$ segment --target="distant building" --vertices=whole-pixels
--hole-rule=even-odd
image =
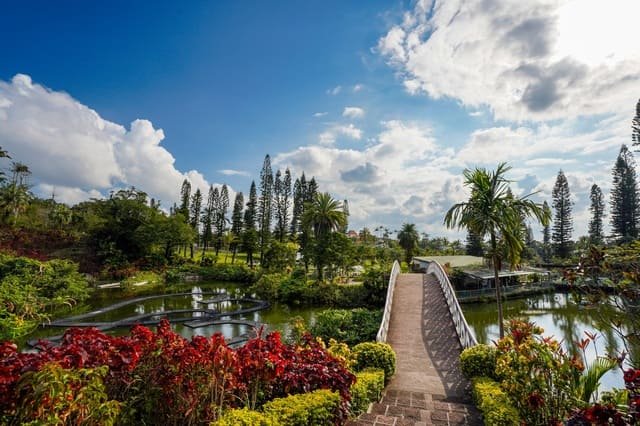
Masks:
[[[356,241],[359,239],[359,235],[357,232],[353,230],[349,230],[347,233],[347,237],[354,241]]]

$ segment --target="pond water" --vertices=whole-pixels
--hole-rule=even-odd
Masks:
[[[250,307],[256,304],[227,302],[204,304],[198,302],[228,295],[235,298],[252,297],[245,288],[237,284],[220,282],[198,282],[194,283],[167,286],[165,290],[152,294],[160,297],[128,304],[82,319],[82,323],[103,323],[151,313],[162,313],[174,310],[203,309],[203,308],[216,309],[222,313]],[[290,331],[290,320],[297,316],[302,317],[308,323],[313,322],[316,314],[326,308],[312,307],[294,307],[278,304],[274,304],[263,310],[224,317],[235,320],[245,320],[265,324],[265,330],[280,330],[285,337]],[[172,323],[173,329],[188,339],[195,335],[210,336],[220,331],[228,340],[247,334],[252,335],[253,327],[243,324],[228,324],[210,325],[194,328],[181,323]],[[96,291],[91,299],[72,313],[75,315],[102,310],[116,303],[140,297],[128,295],[120,289],[104,289]],[[42,327],[30,334],[24,341],[54,337],[64,333],[65,328],[55,327]],[[109,329],[106,333],[118,335],[128,334],[130,326]],[[195,321],[203,319],[202,311],[178,315]]]
[[[618,355],[624,350],[624,346],[620,338],[607,322],[607,306],[602,304],[591,306],[580,304],[572,294],[558,292],[531,296],[524,299],[507,300],[503,305],[504,316],[506,320],[514,318],[525,318],[535,323],[544,329],[543,336],[551,336],[560,341],[568,352],[582,354],[576,343],[585,338],[585,331],[598,334],[596,345],[590,344],[586,352],[586,357],[588,362],[595,358],[597,348],[597,354],[602,355],[609,353]],[[498,339],[499,333],[496,303],[461,304],[467,322],[479,343],[490,343]],[[605,390],[613,388],[623,388],[624,384],[621,370],[617,369],[606,374],[602,379],[600,390]]]

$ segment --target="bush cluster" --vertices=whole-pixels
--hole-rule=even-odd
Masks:
[[[379,369],[370,368],[357,373],[356,374],[356,381],[351,388],[351,411],[354,416],[356,416],[366,411],[370,403],[379,401],[384,387],[384,371]]]
[[[508,396],[500,387],[498,383],[487,377],[476,377],[471,380],[473,388],[472,393],[475,404],[482,413],[485,425],[490,426],[518,426],[521,424],[518,412],[512,405]]]
[[[240,405],[256,409],[276,398],[323,389],[335,393],[337,402],[331,406],[332,418],[344,420],[349,412],[350,389],[356,377],[344,367],[343,362],[331,355],[319,341],[306,334],[300,346],[284,344],[277,332],[251,339],[239,349],[229,348],[220,334],[209,337],[195,336],[189,341],[172,331],[169,323],[165,319],[155,333],[143,326],[135,326],[129,336],[119,337],[108,336],[95,329],[68,329],[59,346],[43,344],[37,353],[20,353],[14,344],[7,342],[0,344],[0,425],[42,420],[42,416],[69,416],[69,403],[47,405],[52,399],[42,400],[47,413],[36,410],[26,411],[21,408],[22,401],[40,401],[40,395],[48,394],[69,395],[78,418],[81,414],[119,409],[116,423],[157,425],[174,424],[198,424],[212,422],[226,409]],[[89,375],[81,369],[98,369],[99,374]],[[51,363],[55,364],[54,374],[45,374]],[[313,413],[320,417],[328,415],[319,408]]]
[[[256,271],[243,264],[213,264],[204,266],[200,265],[186,264],[176,269],[171,269],[166,272],[166,278],[167,282],[177,282],[181,281],[185,274],[195,274],[199,276],[204,280],[234,282],[250,284],[256,282],[258,275]]]
[[[64,260],[54,260],[43,262],[23,257],[17,257],[5,254],[0,254],[0,340],[11,339],[16,339],[29,333],[50,315],[84,300],[90,295],[87,281],[83,275],[78,272],[77,264]]]
[[[497,359],[497,351],[495,347],[483,344],[479,344],[463,350],[460,356],[460,365],[462,373],[469,379],[481,376],[497,379],[495,372]]]
[[[321,338],[326,341],[333,339],[340,342],[344,342],[351,346],[364,342],[370,341],[374,341],[382,319],[382,311],[372,311],[361,308],[351,310],[333,309],[326,310],[317,315],[315,322],[311,329],[312,334]]]
[[[356,371],[361,371],[370,368],[380,369],[384,371],[385,381],[385,385],[390,379],[395,372],[396,366],[396,357],[395,353],[390,345],[386,343],[365,342],[357,345],[352,350],[355,361],[354,367]]]

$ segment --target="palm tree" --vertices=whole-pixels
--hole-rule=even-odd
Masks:
[[[333,199],[329,193],[319,193],[313,200],[305,210],[303,217],[303,225],[308,229],[312,229],[315,239],[314,252],[318,277],[320,281],[323,279],[323,270],[325,259],[325,252],[328,245],[330,235],[334,231],[340,229],[346,225],[346,217],[344,213],[342,203]]]
[[[414,252],[418,246],[419,235],[416,229],[416,224],[411,224],[405,223],[400,231],[397,235],[399,244],[405,252],[405,260],[408,266],[410,262]]]
[[[500,337],[504,337],[504,331],[501,289],[499,275],[502,257],[501,248],[505,249],[510,260],[517,259],[524,246],[521,230],[523,218],[534,217],[544,225],[550,221],[550,214],[543,208],[542,204],[537,204],[527,198],[532,194],[519,198],[509,193],[509,181],[503,176],[512,168],[501,162],[495,171],[489,171],[483,168],[478,168],[464,171],[464,185],[471,189],[471,194],[468,202],[458,203],[451,207],[445,216],[444,223],[448,228],[465,228],[483,238],[489,236],[496,291]]]

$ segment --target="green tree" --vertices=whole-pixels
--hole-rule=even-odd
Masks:
[[[552,254],[551,245],[551,238],[550,221],[543,225],[543,236],[542,257],[545,262],[551,262],[551,252]],[[547,202],[544,200],[543,208],[548,216],[551,217],[551,210]]]
[[[64,204],[59,203],[55,203],[49,212],[49,220],[53,226],[58,229],[61,229],[66,226],[70,223],[72,218],[72,214],[71,209]]]
[[[208,195],[207,202],[203,211],[201,220],[202,222],[202,255],[204,256],[205,252],[208,247],[212,237],[213,228],[214,224],[217,200],[219,196],[217,188],[215,188],[210,184]]]
[[[571,248],[571,237],[573,228],[572,211],[572,202],[568,182],[564,173],[560,170],[557,177],[556,182],[552,191],[552,204],[554,211],[554,216],[552,238],[556,255],[561,258],[568,258]]]
[[[405,252],[405,261],[408,265],[410,263],[413,256],[418,247],[419,235],[417,230],[415,224],[404,223],[400,231],[397,236],[398,238],[399,244]]]
[[[199,243],[199,233],[198,231],[201,220],[202,206],[202,194],[199,187],[192,196],[190,205],[190,209],[189,222],[195,234],[194,237],[195,243]],[[193,260],[194,255],[193,244],[190,244],[190,256]]]
[[[612,234],[620,242],[628,242],[638,238],[638,232],[640,205],[633,154],[628,149],[626,145],[622,145],[613,169],[613,180],[610,203],[611,211],[611,222]]]
[[[6,158],[11,159],[11,158],[6,150],[3,150],[1,146],[0,149],[0,159],[2,158]],[[4,182],[5,178],[4,172],[0,169],[0,184]]]
[[[178,212],[180,213],[188,220],[190,212],[191,187],[190,182],[185,178],[182,184],[180,193],[181,203]]]
[[[227,217],[227,212],[230,204],[228,189],[226,184],[223,184],[219,193],[217,200],[215,212],[214,216],[215,218],[215,252],[217,256],[221,247],[223,246],[223,240],[228,220]]]
[[[484,256],[482,242],[483,244],[483,238],[469,230],[468,231],[466,241],[465,254],[472,256],[477,256],[481,257]]]
[[[590,191],[590,200],[591,202],[590,209],[592,216],[589,225],[589,237],[591,244],[601,245],[604,241],[603,221],[605,204],[604,203],[604,197],[600,188],[597,184],[593,184]]]
[[[272,209],[273,195],[273,175],[271,165],[270,157],[267,153],[264,160],[260,175],[260,197],[258,203],[258,213],[257,218],[258,222],[260,261],[262,263],[264,254],[268,245],[271,233],[271,221],[273,213]]]
[[[636,114],[632,121],[632,146],[640,146],[640,99],[636,105]]]
[[[303,211],[304,197],[304,193],[306,185],[306,180],[304,172],[301,177],[296,179],[293,188],[293,206],[290,227],[290,238],[292,241],[296,241],[300,230],[300,223]]]
[[[240,242],[242,237],[243,217],[244,197],[242,192],[237,192],[234,201],[234,205],[231,218],[232,222],[231,227],[231,233],[233,234],[234,238],[233,242],[231,246],[232,254],[232,264],[235,263],[235,259]]]
[[[291,175],[288,167],[285,171],[283,179],[279,170],[276,174],[274,186],[275,218],[276,218],[275,237],[279,242],[283,242],[287,235],[289,224],[289,212],[291,205]]]
[[[497,302],[500,337],[504,337],[504,323],[501,288],[499,273],[501,261],[499,246],[499,240],[503,241],[508,251],[521,252],[524,245],[523,241],[519,239],[522,217],[534,217],[545,224],[549,221],[549,216],[543,209],[542,205],[537,204],[525,197],[520,198],[508,196],[509,182],[504,176],[511,168],[504,163],[500,163],[495,171],[489,171],[483,168],[477,168],[473,170],[465,169],[464,174],[464,185],[472,189],[469,201],[456,204],[449,209],[444,218],[445,225],[449,228],[465,228],[482,237],[488,236],[493,266]]]
[[[250,187],[249,196],[244,214],[244,227],[242,241],[243,250],[246,252],[247,256],[246,262],[253,268],[254,262],[253,255],[257,249],[258,241],[258,233],[256,229],[257,209],[258,200],[255,182],[253,180]]]
[[[327,193],[322,193],[316,195],[312,203],[309,204],[304,213],[303,222],[305,227],[313,232],[314,240],[314,245],[313,256],[317,270],[317,276],[319,281],[323,281],[323,271],[325,264],[325,253],[328,248],[329,240],[331,233],[343,226],[346,220],[341,203],[335,200]]]

